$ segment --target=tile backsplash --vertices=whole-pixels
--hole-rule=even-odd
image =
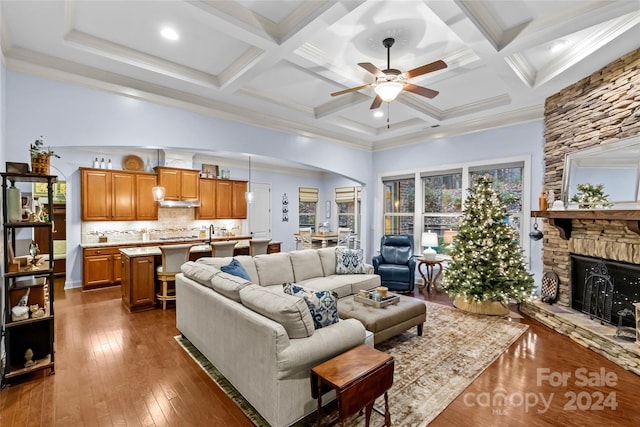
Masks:
[[[204,226],[206,238],[208,237],[209,225],[214,224],[216,234],[221,228],[232,232],[236,235],[249,235],[247,220],[198,220],[194,219],[195,210],[191,208],[159,208],[157,221],[99,221],[83,222],[81,228],[82,235],[81,244],[97,243],[101,235],[106,236],[109,242],[141,241],[143,232],[149,232],[149,240],[157,240],[163,238],[199,236],[200,231]]]

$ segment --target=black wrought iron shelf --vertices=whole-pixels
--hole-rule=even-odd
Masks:
[[[53,221],[8,221],[8,202],[7,193],[9,189],[8,183],[45,183],[48,191],[45,205],[49,212],[53,214],[53,184],[57,182],[57,177],[52,175],[41,175],[29,173],[2,173],[2,199],[3,247],[15,248],[17,230],[41,229],[46,231],[48,243],[48,259],[36,258],[38,262],[35,266],[30,263],[33,257],[26,256],[14,257],[10,250],[5,250],[3,256],[4,268],[2,293],[4,310],[1,323],[4,340],[5,363],[1,373],[1,386],[6,385],[8,379],[33,372],[48,369],[50,373],[54,372],[55,355],[54,310]],[[43,315],[36,317],[39,313],[31,313],[26,319],[12,320],[12,305],[16,303],[16,290],[22,298],[27,289],[36,289],[35,295],[32,290],[27,305],[39,304],[44,311]]]
[[[54,368],[54,363],[51,359],[51,355],[50,354],[45,357],[36,361],[33,366],[26,368],[18,366],[8,366],[9,371],[5,374],[5,378],[10,378],[41,370]]]
[[[4,274],[5,279],[6,278],[11,278],[31,276],[38,275],[46,275],[51,274],[54,272],[53,268],[47,268],[49,269],[27,270],[23,270],[15,272],[9,272]]]
[[[13,183],[17,182],[40,183],[49,183],[47,182],[56,183],[57,181],[57,176],[53,175],[47,175],[28,173],[11,173],[7,172],[2,174],[9,181]]]
[[[36,318],[30,318],[22,320],[9,321],[5,324],[5,328],[11,328],[29,325],[31,324],[49,321],[51,321],[54,319],[54,315],[50,314],[45,314],[44,316]]]
[[[5,224],[5,227],[10,228],[24,228],[45,227],[51,227],[53,223],[49,222],[30,222],[24,221],[26,222],[9,222]]]
[[[531,216],[538,218],[548,218],[549,224],[557,228],[562,239],[569,240],[571,236],[572,228],[572,220],[609,220],[624,221],[628,229],[633,232],[640,235],[640,210],[620,210],[608,209],[584,210],[558,210],[532,211]]]

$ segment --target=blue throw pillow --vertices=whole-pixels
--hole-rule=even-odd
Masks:
[[[364,262],[363,251],[362,249],[352,249],[341,247],[336,247],[336,274],[366,274],[366,266]]]
[[[229,265],[223,266],[220,267],[220,270],[226,273],[236,276],[240,277],[248,281],[252,281],[244,268],[238,260],[234,258]]]
[[[297,296],[303,298],[307,305],[311,314],[314,324],[314,329],[319,329],[338,322],[339,318],[337,308],[337,298],[332,291],[317,291],[307,290],[293,283],[288,283],[283,285],[283,289],[285,293]]]

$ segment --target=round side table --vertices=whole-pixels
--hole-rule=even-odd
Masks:
[[[437,257],[436,259],[426,259],[422,257],[415,257],[418,262],[418,270],[423,280],[423,284],[417,286],[421,290],[427,287],[427,293],[431,293],[431,287],[436,288],[436,283],[443,270],[443,264],[442,264],[445,260]],[[435,266],[439,267],[436,272]],[[425,267],[423,272],[422,266]]]

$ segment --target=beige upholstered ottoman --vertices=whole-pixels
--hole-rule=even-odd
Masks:
[[[426,320],[426,305],[422,300],[401,296],[398,304],[390,305],[384,308],[378,308],[361,303],[354,300],[353,296],[349,296],[338,300],[338,309],[339,317],[343,319],[353,318],[359,320],[364,326],[368,330],[374,333],[374,344],[379,343],[400,334],[414,326],[417,326],[417,333],[420,337],[422,333],[423,324]]]

